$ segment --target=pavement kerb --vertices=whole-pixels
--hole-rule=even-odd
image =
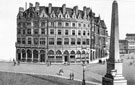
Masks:
[[[39,75],[51,76],[63,78],[68,79],[70,78],[68,77],[55,75],[47,74],[33,73],[24,72],[20,72],[10,71],[0,70],[1,72],[5,72],[14,73],[26,74]],[[100,83],[98,83],[90,81],[86,81],[86,83],[89,83],[97,85],[103,85]],[[81,81],[83,80],[77,79],[73,79],[77,81]]]

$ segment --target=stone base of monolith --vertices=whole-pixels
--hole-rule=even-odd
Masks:
[[[102,79],[102,85],[127,85],[127,81],[122,75],[118,74],[112,75],[114,74],[106,74]]]

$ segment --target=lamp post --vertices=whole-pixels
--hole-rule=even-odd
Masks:
[[[86,67],[85,62],[83,59],[82,63],[83,61],[82,67],[83,65],[83,76],[82,85],[85,85],[85,65]]]

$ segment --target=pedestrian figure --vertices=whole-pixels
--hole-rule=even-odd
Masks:
[[[63,75],[64,72],[63,69],[60,69],[59,72],[60,75]]]
[[[20,60],[19,59],[17,63],[18,63],[19,66],[20,64]]]
[[[69,74],[70,77],[70,81],[72,78],[72,73],[70,73],[70,76]]]
[[[72,72],[71,76],[71,80],[74,80],[74,73]]]
[[[16,62],[13,58],[13,64],[15,67],[16,63]]]

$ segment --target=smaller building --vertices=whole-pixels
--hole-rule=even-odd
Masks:
[[[135,52],[135,34],[128,34],[127,32],[125,40],[129,41],[128,42],[128,53],[132,53]]]
[[[119,44],[120,54],[127,54],[128,52],[128,41],[126,40],[119,40]]]

